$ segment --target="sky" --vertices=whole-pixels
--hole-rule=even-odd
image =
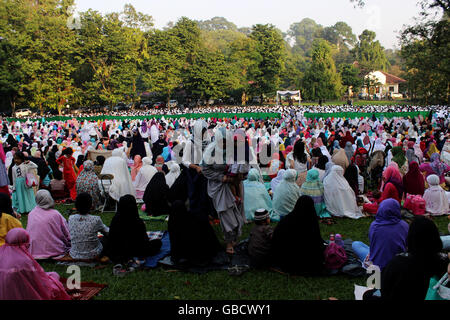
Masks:
[[[398,36],[404,25],[413,24],[420,10],[416,0],[366,0],[365,8],[357,8],[348,0],[75,0],[77,12],[93,9],[102,13],[120,12],[126,3],[130,3],[139,11],[151,15],[156,28],[161,29],[171,22],[177,21],[180,17],[185,16],[194,20],[207,20],[216,16],[223,17],[241,27],[250,27],[255,24],[265,24],[270,23],[278,27],[281,31],[286,32],[292,23],[299,22],[305,18],[310,18],[323,26],[330,26],[339,21],[343,21],[350,25],[356,35],[360,35],[365,28],[377,32],[377,38],[386,49],[398,48]]]

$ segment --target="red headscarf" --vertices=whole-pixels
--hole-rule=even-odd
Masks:
[[[423,196],[425,188],[425,180],[419,169],[419,166],[417,162],[414,161],[409,164],[409,170],[406,174],[403,179],[403,185],[405,189],[405,192],[414,195],[419,195]]]

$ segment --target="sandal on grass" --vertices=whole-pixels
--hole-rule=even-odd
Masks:
[[[123,269],[123,266],[120,264],[118,264],[113,267],[113,273],[115,276],[122,277],[126,275],[127,274],[127,270]]]

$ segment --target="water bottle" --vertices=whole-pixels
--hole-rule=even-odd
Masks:
[[[340,234],[336,234],[335,239],[336,244],[337,244],[342,247],[344,247],[344,241],[343,243],[342,236]]]
[[[334,234],[331,234],[330,237],[330,243],[334,243],[335,242],[335,238]]]

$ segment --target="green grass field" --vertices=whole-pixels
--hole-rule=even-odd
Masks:
[[[326,277],[304,277],[283,275],[272,271],[258,271],[252,270],[239,277],[230,276],[226,271],[216,271],[200,275],[171,270],[160,266],[155,269],[138,271],[127,275],[122,278],[118,278],[112,274],[113,264],[107,264],[100,269],[85,267],[81,267],[81,280],[109,284],[95,299],[116,300],[144,300],[148,299],[167,300],[179,299],[186,300],[237,300],[241,299],[252,300],[314,300],[335,297],[341,300],[354,300],[354,284],[365,285],[365,277],[355,278],[342,275]],[[360,220],[338,219],[335,225],[320,225],[323,238],[327,240],[331,233],[341,233],[343,237],[368,243],[368,230],[373,218],[365,218]],[[57,271],[62,278],[70,276],[66,272],[68,266],[61,266],[51,262],[43,262],[42,266],[47,271]],[[147,230],[151,231],[162,230],[167,230],[167,222],[146,222]],[[434,220],[441,232],[446,233],[449,220],[445,217],[441,217]],[[100,215],[104,223],[109,226],[115,213],[106,212]],[[67,218],[67,211],[72,205],[58,205],[57,209]],[[247,238],[252,225],[246,225],[243,230],[242,240]],[[216,225],[215,229],[220,241],[222,237],[220,229]],[[27,217],[23,215],[22,222],[25,228]]]

